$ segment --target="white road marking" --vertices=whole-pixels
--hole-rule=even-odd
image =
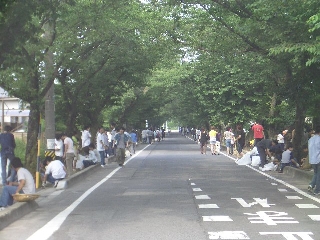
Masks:
[[[283,189],[279,188],[278,191],[283,192],[287,192],[288,190],[287,189]]]
[[[207,195],[196,195],[195,197],[196,199],[207,200],[212,199]]]
[[[202,216],[203,220],[204,221],[208,221],[221,222],[230,221],[234,221],[228,216]]]
[[[268,181],[270,179],[279,183],[282,184],[288,188],[289,188],[305,197],[310,199],[316,202],[320,203],[320,198],[318,198],[305,192],[290,184],[285,182],[285,181],[278,179],[270,175],[265,172],[263,172],[250,165],[244,165],[247,167],[267,177],[268,177]],[[229,156],[222,152],[220,152],[220,154],[226,156],[226,157],[235,161],[238,160],[234,158]]]
[[[193,188],[191,189],[195,192],[199,192],[203,190],[200,188]]]
[[[201,208],[219,208],[217,204],[199,204],[198,207]]]
[[[297,207],[303,209],[301,208],[306,209],[308,208],[311,209],[319,208],[319,207],[313,204],[295,204]]]
[[[295,237],[295,235],[298,236],[303,240],[315,240],[309,236],[314,234],[311,232],[260,232],[260,235],[281,235],[287,240],[297,240],[299,239]]]
[[[275,186],[279,184],[275,183],[271,183],[271,185],[274,185]]]
[[[246,239],[250,239],[245,232],[241,231],[222,231],[218,232],[208,232],[209,236],[209,239],[227,239],[232,240],[241,239],[239,240]]]
[[[298,196],[286,196],[287,199],[294,200],[301,200],[302,198]]]
[[[307,215],[314,221],[320,221],[320,215]]]
[[[314,196],[307,193],[290,184],[285,182],[285,181],[278,179],[272,176],[267,174],[267,173],[261,171],[249,165],[245,165],[249,168],[263,175],[268,177],[268,178],[281,184],[282,184],[288,188],[289,188],[305,197],[310,199],[316,202],[320,203],[320,199],[315,197]]]
[[[119,167],[118,167],[109,174],[103,179],[97,183],[92,187],[89,189],[70,205],[64,210],[57,215],[51,220],[41,228],[29,237],[27,240],[40,240],[38,239],[44,240],[48,239],[60,228],[62,224],[66,219],[79,204],[96,189],[101,185],[108,180],[117,172],[123,168]],[[144,150],[150,145],[148,145],[138,152],[133,156],[127,160],[124,164],[125,165],[137,156]]]
[[[191,183],[191,186],[195,186],[196,184],[195,183]]]

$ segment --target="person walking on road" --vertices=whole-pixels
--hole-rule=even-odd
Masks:
[[[124,127],[121,127],[118,133],[115,135],[114,140],[114,147],[116,147],[116,155],[117,163],[118,163],[120,167],[122,167],[125,161],[125,150],[128,146],[128,143],[129,139],[128,135],[124,133],[125,129]]]
[[[14,150],[16,146],[14,136],[11,132],[12,129],[11,126],[5,126],[4,128],[4,132],[0,135],[1,155],[1,169],[2,185],[5,186],[7,182],[7,160],[8,158],[11,162],[14,157]],[[15,171],[13,169],[11,172],[11,178],[15,175]]]
[[[216,142],[216,137],[217,133],[214,126],[211,126],[211,131],[209,132],[210,142],[211,153],[212,155],[216,155],[216,148],[215,150]]]
[[[308,187],[308,191],[311,192],[314,188],[314,195],[320,195],[320,125],[315,128],[315,132],[314,136],[309,139],[308,142],[309,161],[314,171],[314,174],[311,182]]]
[[[227,151],[227,155],[230,155],[231,141],[232,137],[233,139],[233,133],[229,130],[232,128],[228,127],[227,127],[224,133],[225,143]]]
[[[209,138],[209,136],[205,129],[203,128],[201,129],[200,138],[200,148],[201,154],[206,154],[207,142]]]
[[[130,151],[130,155],[135,154],[137,141],[137,135],[135,131],[134,130],[133,128],[130,133],[132,144],[131,142]]]

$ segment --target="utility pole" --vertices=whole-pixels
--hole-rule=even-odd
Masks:
[[[44,37],[48,43],[48,49],[46,53],[45,60],[45,73],[47,81],[49,84],[51,81],[51,85],[48,90],[45,96],[45,135],[47,147],[46,151],[45,156],[49,156],[54,157],[55,155],[54,148],[55,150],[55,108],[54,85],[54,57],[53,53],[50,48],[54,40],[55,24],[55,20],[49,17],[46,24],[44,26]]]

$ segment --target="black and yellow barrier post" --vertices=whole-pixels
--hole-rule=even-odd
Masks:
[[[40,155],[41,139],[41,117],[40,115],[39,123],[38,140],[38,144],[37,159],[37,163],[36,180],[36,186],[37,190],[39,188],[40,178]]]

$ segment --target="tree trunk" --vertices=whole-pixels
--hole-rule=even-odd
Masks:
[[[306,112],[305,114],[305,109],[302,103],[298,101],[296,101],[296,110],[295,125],[295,129],[293,139],[294,156],[298,162],[300,162],[302,154],[302,148],[301,143],[303,138],[304,132],[304,127]]]
[[[30,111],[28,125],[27,143],[26,147],[25,164],[28,169],[32,172],[36,172],[37,162],[37,156],[38,144],[37,140],[38,140],[39,129],[40,123],[39,124],[40,115],[40,111],[38,105],[34,103],[30,103]]]
[[[278,94],[274,93],[273,94],[271,101],[269,113],[269,118],[274,118],[276,114],[275,107],[276,109],[277,99],[277,95]],[[277,134],[275,123],[271,123],[273,124],[269,124],[268,133],[266,134],[270,137],[268,138],[274,138],[275,134],[276,136]]]

